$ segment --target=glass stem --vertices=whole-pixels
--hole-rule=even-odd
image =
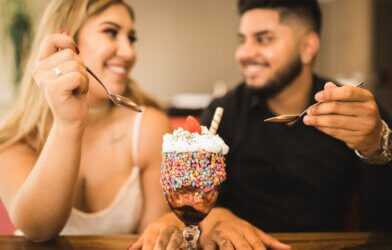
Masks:
[[[183,236],[186,241],[186,250],[197,250],[197,244],[200,234],[200,230],[199,230],[197,225],[187,225],[183,231]]]

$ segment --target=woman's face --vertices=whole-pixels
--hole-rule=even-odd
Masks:
[[[135,35],[134,24],[126,7],[120,4],[116,4],[109,7],[105,10],[97,15],[88,18],[79,31],[77,44],[80,50],[80,55],[85,63],[112,92],[119,94],[124,92],[129,73],[136,60],[136,53],[134,47],[134,43],[136,39]],[[89,76],[89,99],[94,102],[104,99],[107,100],[107,96],[101,86],[97,83],[95,79]]]

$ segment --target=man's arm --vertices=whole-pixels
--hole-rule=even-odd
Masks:
[[[392,127],[392,120],[377,103],[373,96],[368,90],[349,86],[338,88],[331,83],[327,83],[323,91],[316,94],[316,100],[324,103],[316,107],[311,109],[308,114],[303,120],[306,125],[314,126],[321,131],[346,143],[351,149],[359,151],[363,155],[371,159],[377,159],[383,152],[383,120],[390,127]],[[361,167],[362,173],[362,187],[364,203],[365,225],[368,229],[392,229],[392,162],[383,161],[383,164],[375,165],[370,164],[362,159]],[[389,150],[391,150],[391,145],[389,144]]]

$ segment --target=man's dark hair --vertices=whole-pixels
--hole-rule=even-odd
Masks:
[[[304,20],[310,24],[311,29],[320,34],[321,28],[321,12],[320,7],[317,0],[238,0],[238,7],[239,13],[241,16],[247,11],[252,9],[259,8],[271,9],[279,11],[281,21],[285,18],[293,15],[298,17]]]

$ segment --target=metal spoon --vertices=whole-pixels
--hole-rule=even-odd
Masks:
[[[308,110],[321,104],[321,102],[318,102],[314,104],[305,109],[302,113],[298,114],[295,114],[281,115],[269,118],[264,120],[264,122],[277,123],[289,123],[293,122],[293,123],[297,122],[300,118],[306,114]],[[353,86],[357,87],[361,86],[364,82],[361,82],[356,84]]]
[[[87,72],[93,77],[96,79],[99,84],[103,87],[105,91],[108,95],[113,103],[119,106],[129,109],[139,112],[143,111],[142,110],[139,105],[127,98],[123,96],[113,93],[106,88],[106,87],[96,75],[87,67],[86,68]]]

